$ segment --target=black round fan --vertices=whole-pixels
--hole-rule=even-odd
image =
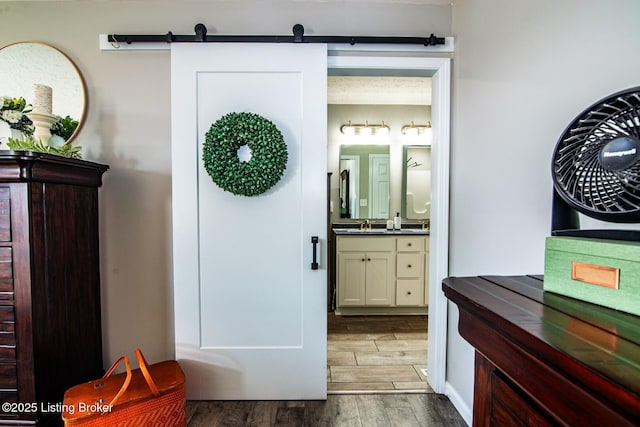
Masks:
[[[582,112],[565,130],[559,140],[553,153],[552,174],[555,191],[568,206],[586,215],[599,220],[620,223],[640,222],[640,86],[616,93],[597,102]]]

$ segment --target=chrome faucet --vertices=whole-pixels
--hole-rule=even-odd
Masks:
[[[423,223],[422,226],[422,230],[430,230],[430,219],[426,219]]]
[[[371,229],[371,224],[369,220],[368,219],[361,223],[360,229],[366,231],[370,231]]]

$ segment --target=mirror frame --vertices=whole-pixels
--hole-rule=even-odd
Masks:
[[[77,65],[66,54],[56,47],[48,43],[40,41],[30,40],[23,40],[14,42],[1,46],[0,47],[0,54],[3,49],[20,44],[35,44],[44,46],[51,49],[60,55],[65,60],[66,60],[76,74],[80,84],[80,89],[82,96],[81,103],[82,101],[82,111],[80,117],[77,118],[79,124],[69,138],[65,141],[65,145],[71,143],[77,136],[83,126],[86,119],[88,106],[87,88],[85,80]],[[18,94],[17,95],[11,94],[1,94],[5,96],[25,96]]]

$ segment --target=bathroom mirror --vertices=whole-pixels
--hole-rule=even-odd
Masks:
[[[431,146],[412,146],[404,146],[403,153],[404,163],[403,170],[402,211],[403,218],[410,219],[422,220],[430,218],[431,192]]]
[[[340,145],[339,173],[340,177],[340,217],[355,219],[390,219],[390,182],[389,145]]]
[[[75,65],[64,53],[52,46],[41,42],[17,42],[0,48],[0,96],[23,97],[29,105],[34,103],[34,84],[45,85],[52,88],[52,114],[64,118],[68,116],[73,120],[67,120],[65,143],[70,143],[76,136],[81,127],[85,117],[86,107],[86,90],[85,83],[79,71]],[[77,127],[74,122],[68,127],[68,123],[77,120]]]

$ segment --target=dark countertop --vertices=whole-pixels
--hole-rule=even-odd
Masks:
[[[373,228],[370,230],[361,230],[358,228],[333,228],[332,230],[336,235],[345,236],[368,236],[399,235],[429,235],[430,231],[417,228],[408,228],[397,230],[387,230],[384,228]]]

